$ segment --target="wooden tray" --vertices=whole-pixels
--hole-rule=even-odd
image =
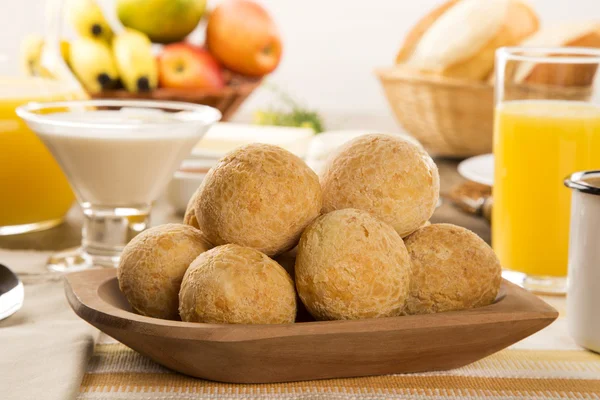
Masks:
[[[262,83],[262,79],[240,78],[238,77],[230,81],[226,87],[214,90],[210,89],[197,90],[187,89],[175,89],[159,88],[147,93],[131,93],[123,89],[119,90],[105,91],[91,96],[96,99],[139,99],[162,100],[180,101],[206,105],[217,108],[222,114],[222,121],[228,121],[252,92]]]
[[[557,311],[532,294],[508,282],[503,282],[501,292],[494,304],[474,310],[439,314],[350,321],[310,322],[281,325],[236,325],[189,323],[156,319],[134,314],[118,287],[115,269],[94,269],[67,275],[65,286],[67,298],[73,309],[79,316],[102,331],[142,354],[171,369],[191,376],[218,381],[241,383],[263,383],[444,370],[464,366],[500,350],[544,328],[558,317]]]

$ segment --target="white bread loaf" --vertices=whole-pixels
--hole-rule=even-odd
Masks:
[[[410,31],[396,59],[397,63],[422,71],[451,77],[478,80],[485,80],[493,69],[495,50],[500,47],[516,45],[536,31],[539,25],[538,18],[532,9],[519,0],[450,0],[429,13]]]
[[[557,64],[549,63],[535,64],[524,62],[518,64],[512,81],[563,86],[586,86],[592,82],[597,68],[597,64]],[[520,44],[523,47],[577,47],[600,48],[600,22],[579,22],[544,28]]]

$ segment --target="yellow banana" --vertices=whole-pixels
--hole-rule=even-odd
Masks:
[[[39,74],[41,56],[44,40],[42,36],[35,34],[28,35],[22,40],[20,49],[21,69],[27,76],[38,76]]]
[[[21,60],[21,68],[24,73],[29,76],[39,76],[53,78],[54,76],[41,63],[41,58],[45,43],[43,37],[37,34],[28,34],[23,40],[21,44],[20,56]],[[61,40],[60,46],[61,56],[69,67],[70,64],[69,56],[70,48],[70,43],[65,40]]]
[[[61,55],[68,66],[70,67],[70,44],[69,42],[65,40],[61,40],[60,45],[60,47]]]
[[[122,33],[118,34],[113,40],[113,52],[115,60],[122,82],[127,90],[131,92],[147,92],[157,87],[158,75],[158,68],[156,59],[152,52],[151,43],[148,37],[144,34],[138,31],[131,29],[125,29]]]
[[[115,87],[119,76],[113,57],[111,50],[107,44],[99,40],[83,37],[76,40],[71,44],[70,55],[71,68],[79,80],[89,93],[96,93]]]
[[[68,0],[65,5],[67,18],[73,27],[81,36],[104,40],[109,43],[113,36],[113,32],[102,11],[96,0]]]

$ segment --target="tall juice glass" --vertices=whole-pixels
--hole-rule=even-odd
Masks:
[[[496,53],[496,100],[494,141],[495,173],[493,193],[492,238],[493,246],[504,268],[512,272],[504,275],[531,290],[552,293],[564,293],[567,264],[569,228],[570,193],[561,182],[574,171],[600,169],[600,106],[595,102],[598,92],[597,68],[600,61],[600,51],[586,48],[501,48]]]
[[[39,78],[7,78],[0,78],[0,184],[2,194],[0,198],[0,235],[16,234],[49,228],[61,222],[74,200],[74,196],[66,178],[56,161],[40,140],[16,114],[16,108],[29,102],[39,102],[69,100],[77,97],[77,93],[57,81]]]

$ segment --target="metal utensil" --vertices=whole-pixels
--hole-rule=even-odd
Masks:
[[[493,200],[491,192],[491,187],[489,186],[470,181],[466,181],[454,186],[447,194],[442,193],[442,197],[449,201],[464,212],[478,216],[483,217],[489,221],[491,221],[491,213],[493,204]]]
[[[0,263],[0,321],[12,315],[22,307],[24,299],[24,288],[22,283],[13,271]]]

